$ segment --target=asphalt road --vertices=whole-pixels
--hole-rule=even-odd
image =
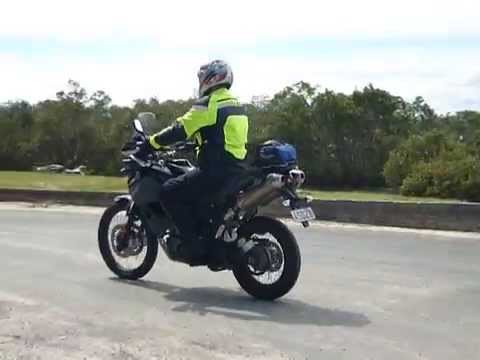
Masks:
[[[299,282],[289,295],[275,303],[255,301],[241,291],[230,273],[215,273],[170,262],[161,253],[156,266],[143,282],[123,282],[115,279],[102,262],[96,243],[96,228],[100,217],[98,209],[73,209],[39,210],[0,205],[0,359],[345,359],[480,359],[480,235],[392,230],[376,228],[319,224],[305,230],[296,225],[291,225],[298,238],[303,256],[303,267]]]

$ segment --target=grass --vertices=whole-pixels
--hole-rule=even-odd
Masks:
[[[30,172],[0,171],[0,188],[17,189],[57,190],[72,191],[82,191],[117,192],[123,192],[127,190],[126,182],[126,178],[97,176],[87,176]]]
[[[115,177],[93,176],[86,176],[29,172],[0,171],[0,188],[17,189],[58,190],[71,191],[80,191],[119,192],[123,192],[127,191],[126,182],[126,178]],[[363,191],[355,190],[320,190],[306,189],[302,192],[320,200],[342,200],[365,201],[419,202],[454,202],[455,200],[413,197],[407,197],[392,193],[387,190],[367,190]]]
[[[450,199],[444,199],[424,197],[416,197],[404,196],[392,192],[387,189],[376,190],[318,190],[306,189],[302,192],[317,199],[322,200],[340,200],[363,201],[377,201],[400,202],[413,202],[434,203],[443,202],[441,203],[457,202],[460,200]]]

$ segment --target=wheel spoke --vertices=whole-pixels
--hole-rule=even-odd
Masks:
[[[118,233],[119,232],[114,230],[126,225],[128,220],[127,216],[126,211],[121,211],[116,214],[111,220],[108,231],[109,241],[110,250],[115,261],[117,263],[118,267],[125,271],[131,271],[136,269],[140,267],[143,263],[145,259],[147,251],[147,245],[145,241],[141,244],[142,248],[138,254],[132,255],[127,256],[119,254],[117,249],[115,249]],[[121,251],[131,251],[130,242],[126,249]],[[139,236],[146,236],[144,232]],[[145,231],[141,228],[140,228],[142,232]]]

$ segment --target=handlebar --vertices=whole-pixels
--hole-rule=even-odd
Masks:
[[[133,121],[134,134],[130,141],[125,144],[121,150],[121,154],[125,157],[122,161],[126,166],[120,171],[127,172],[129,167],[128,164],[133,162],[142,168],[147,168],[168,162],[169,160],[174,158],[177,152],[182,152],[191,151],[195,149],[197,145],[191,142],[183,142],[174,144],[171,146],[166,146],[156,150],[147,145],[149,139],[143,127],[142,121],[146,119],[140,119],[140,113],[139,117]],[[148,114],[143,114],[144,116]]]
[[[133,154],[131,154],[127,157],[132,161],[133,161],[139,165],[139,166],[143,168],[147,168],[152,166],[152,161],[150,160],[145,161],[137,157]]]
[[[136,156],[139,148],[138,145],[135,149],[122,151],[122,154],[128,157],[132,161],[133,161],[143,168],[147,168],[151,167],[157,162],[154,160],[167,160],[173,158],[178,152],[185,151],[189,151],[193,150],[197,146],[193,143],[187,142],[179,144],[167,147],[163,147],[159,150],[151,153],[154,156],[149,156],[150,158],[146,160],[141,159],[140,157]]]
[[[192,151],[198,146],[194,143],[188,142],[181,142],[183,143],[178,143],[171,146],[165,146],[155,151],[155,155],[156,154],[158,158],[163,159],[173,158],[178,152],[188,152]]]
[[[198,146],[194,143],[190,142],[182,142],[184,143],[175,144],[172,146],[163,146],[158,150],[153,150],[152,148],[152,152],[160,156],[158,157],[173,157],[178,152],[186,152],[196,150],[194,149]],[[137,142],[135,148],[127,149],[121,149],[121,153],[125,156],[135,155],[138,151],[141,144],[141,142]]]
[[[191,142],[180,142],[182,143],[177,143],[171,146],[165,146],[160,149],[159,152],[169,152],[188,151],[193,151],[197,146],[195,143]]]

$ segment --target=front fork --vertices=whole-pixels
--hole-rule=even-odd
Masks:
[[[127,217],[127,222],[125,230],[128,232],[126,233],[130,233],[134,219],[133,210],[135,206],[135,204],[132,200],[130,203],[126,213]]]
[[[135,205],[130,196],[131,195],[123,195],[115,198],[114,200],[116,203],[125,205],[126,209],[127,222],[120,231],[117,238],[119,242],[119,250],[125,249],[129,244],[129,240],[131,235],[131,231],[134,217],[133,215],[132,217],[133,209]]]

